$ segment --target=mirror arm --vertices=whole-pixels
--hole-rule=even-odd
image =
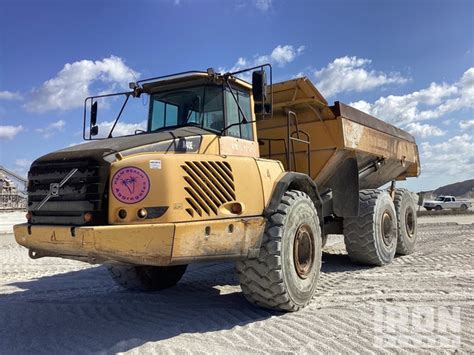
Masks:
[[[130,93],[127,93],[126,98],[117,117],[109,133],[108,138],[112,138],[112,134],[114,129],[115,128],[117,123],[120,118],[123,111],[127,103],[130,96]]]

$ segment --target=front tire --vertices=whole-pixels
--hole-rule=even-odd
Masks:
[[[396,253],[400,255],[406,255],[414,253],[417,236],[417,219],[415,203],[408,190],[404,189],[395,189],[394,200],[393,200],[396,212],[397,220],[397,236],[398,234]]]
[[[276,211],[267,220],[259,256],[257,259],[250,259],[237,262],[236,267],[243,293],[250,302],[262,307],[283,311],[296,311],[307,305],[311,300],[315,292],[321,265],[321,232],[317,212],[313,202],[308,195],[300,191],[290,190],[284,194]]]
[[[112,278],[116,283],[124,288],[129,290],[151,292],[165,289],[176,285],[186,271],[187,265],[183,265],[163,267],[139,265],[112,265],[107,267]]]
[[[359,196],[359,217],[349,217],[344,219],[344,239],[349,258],[356,263],[381,266],[391,263],[395,255],[397,243],[396,224],[396,214],[393,202],[388,192],[375,189],[369,189],[365,190],[361,190]]]
[[[436,205],[434,209],[437,211],[439,211],[443,209],[442,206],[438,205],[437,206]]]

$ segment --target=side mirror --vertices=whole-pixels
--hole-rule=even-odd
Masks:
[[[252,74],[252,91],[255,103],[256,102],[261,102],[265,101],[266,97],[265,98],[266,90],[266,84],[267,86],[265,71],[263,70],[257,70],[259,71],[254,71]]]
[[[266,115],[271,114],[272,110],[271,103],[267,101],[266,92],[267,94],[267,84],[265,71],[263,70],[254,71],[252,74],[252,92],[254,100],[254,110],[255,114],[259,115],[258,118],[259,119],[265,118]]]
[[[91,114],[90,123],[92,127],[96,126],[97,121],[97,117],[98,103],[96,100],[92,105],[91,110]],[[92,129],[91,132],[92,134]]]
[[[90,136],[94,136],[98,135],[99,130],[99,126],[95,125],[91,127],[90,132]]]

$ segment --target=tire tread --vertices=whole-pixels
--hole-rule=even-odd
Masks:
[[[359,197],[359,217],[349,217],[344,219],[344,240],[349,257],[354,262],[362,264],[381,266],[385,264],[381,259],[375,240],[374,233],[374,227],[375,219],[374,215],[378,198],[384,191],[377,189],[360,190]]]
[[[306,199],[313,203],[307,194],[296,190],[288,190],[284,194],[276,211],[268,218],[264,233],[259,257],[255,259],[249,259],[236,262],[236,268],[243,293],[248,301],[258,306],[282,311],[296,311],[304,307],[310,300],[303,305],[299,305],[293,302],[290,298],[284,282],[283,276],[281,256],[281,247],[284,224],[292,204],[298,199]],[[318,219],[315,224],[319,225]]]

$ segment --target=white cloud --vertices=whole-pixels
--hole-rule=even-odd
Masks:
[[[360,101],[350,104],[361,110],[392,123],[402,126],[417,121],[438,118],[448,113],[460,110],[466,108],[474,107],[474,68],[469,68],[463,75],[460,80],[452,84],[442,83],[431,83],[427,88],[404,95],[390,95],[385,97],[381,97],[372,103],[364,101]]]
[[[17,126],[5,125],[6,126],[0,125],[0,139],[7,139],[12,140],[17,134],[23,130],[23,126],[21,125]]]
[[[465,130],[469,130],[474,129],[474,119],[470,120],[462,121],[459,122],[460,129],[464,131]]]
[[[63,131],[67,123],[63,120],[59,120],[50,124],[45,128],[39,128],[35,130],[41,134],[42,134],[43,138],[48,138],[53,137],[55,133],[59,131]]]
[[[139,74],[128,67],[121,58],[114,56],[97,61],[83,60],[66,64],[61,71],[56,74],[56,76],[44,82],[41,87],[33,89],[31,93],[31,99],[25,107],[30,111],[39,112],[43,112],[51,110],[65,110],[78,107],[82,107],[85,97],[90,96],[90,89],[92,85],[98,86],[96,92],[113,90],[118,86],[125,89],[129,81],[134,81]]]
[[[18,92],[4,91],[0,91],[0,100],[21,100],[22,98],[22,97]]]
[[[314,72],[315,77],[318,81],[316,85],[323,95],[331,96],[341,92],[355,91],[359,92],[368,90],[388,84],[402,84],[409,81],[398,73],[386,73],[366,68],[371,64],[371,60],[362,58],[344,56],[336,59],[325,67]]]
[[[471,135],[463,134],[464,135],[455,136],[441,143],[433,144],[427,142],[421,143],[422,176],[440,176],[440,174],[451,176],[458,181],[471,178],[474,170],[474,142]]]
[[[411,134],[421,138],[426,138],[432,136],[441,136],[445,135],[446,132],[437,127],[433,125],[425,124],[421,124],[416,122],[412,122],[405,126],[405,129]]]
[[[59,130],[63,130],[66,124],[67,123],[63,120],[60,120],[51,124],[50,125],[51,128]]]
[[[302,54],[305,49],[305,46],[300,46],[296,48],[292,45],[277,45],[270,54],[262,55],[256,55],[250,60],[244,57],[239,57],[235,64],[228,70],[222,66],[217,70],[220,72],[233,72],[241,70],[247,67],[251,67],[268,63],[275,64],[279,66],[279,67],[283,67],[287,64],[295,60],[298,56]],[[240,76],[245,80],[249,80],[250,74],[245,73],[245,74]]]
[[[283,66],[288,63],[292,62],[296,57],[298,55],[302,53],[304,49],[304,46],[301,46],[295,51],[292,45],[287,45],[283,46],[279,45],[272,51],[271,55],[271,59],[280,66]]]
[[[147,126],[147,121],[145,120],[138,123],[134,123],[118,122],[113,132],[113,137],[115,137],[127,135],[131,135],[135,134],[135,131],[140,130],[146,130]],[[104,121],[99,124],[99,134],[94,138],[106,138],[108,135],[115,121]]]
[[[254,5],[256,8],[264,12],[268,11],[271,8],[272,4],[272,0],[255,0]]]
[[[367,113],[371,113],[371,108],[372,108],[371,104],[363,100],[362,100],[355,102],[351,102],[350,105],[359,110],[363,111]]]

